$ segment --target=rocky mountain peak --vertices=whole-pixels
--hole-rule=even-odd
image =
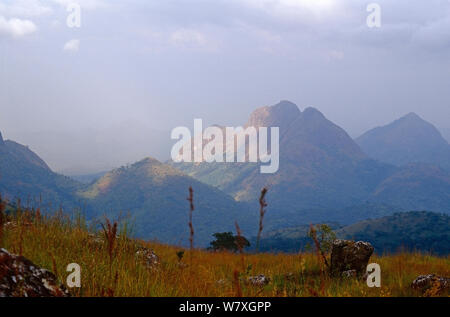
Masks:
[[[294,120],[302,114],[297,105],[289,101],[281,101],[277,104],[272,106],[267,106],[256,109],[251,115],[246,125],[246,127],[252,126],[257,128],[260,127],[283,126],[288,126]]]

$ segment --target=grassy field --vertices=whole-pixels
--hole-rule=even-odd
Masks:
[[[365,281],[354,279],[341,279],[331,278],[322,271],[323,265],[321,259],[313,253],[291,254],[239,254],[224,252],[212,252],[201,250],[188,250],[167,245],[130,239],[118,232],[117,238],[113,238],[114,228],[111,224],[109,240],[102,232],[92,233],[82,219],[69,220],[61,214],[51,217],[36,216],[29,212],[20,212],[15,216],[9,218],[0,229],[0,246],[13,253],[25,256],[38,265],[54,272],[64,284],[69,273],[65,270],[69,263],[78,263],[81,267],[81,288],[70,288],[72,296],[149,296],[153,297],[204,296],[290,296],[423,296],[420,292],[411,289],[410,284],[418,275],[433,273],[443,276],[449,276],[450,257],[441,258],[420,254],[404,253],[382,256],[373,256],[370,261],[381,265],[381,288],[369,288]],[[143,260],[136,257],[136,250],[140,247],[152,248],[160,260],[160,264],[148,268]],[[271,279],[269,284],[263,287],[248,285],[247,280],[249,276],[254,276],[263,274]],[[180,259],[179,251],[184,251],[184,256]]]

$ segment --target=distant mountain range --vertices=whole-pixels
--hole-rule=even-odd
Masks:
[[[379,254],[388,253],[394,253],[400,250],[428,252],[440,255],[446,255],[450,253],[450,216],[443,214],[428,212],[413,211],[415,212],[403,212],[380,218],[366,220],[347,226],[343,227],[336,223],[327,223],[335,232],[337,237],[345,239],[368,241],[374,246],[375,252]],[[261,251],[282,252],[297,252],[311,246],[313,242],[307,235],[310,227],[309,225],[303,225],[301,226],[284,228],[267,232],[262,237],[260,247]]]
[[[311,108],[300,111],[296,105],[284,100],[275,106],[259,108],[253,112],[245,126],[278,126],[280,130],[280,170],[274,175],[260,174],[257,163],[199,163],[171,163],[177,168],[198,180],[217,187],[233,196],[237,201],[255,202],[261,187],[269,187],[271,215],[280,218],[294,217],[307,210],[316,209],[329,211],[370,202],[380,204],[384,203],[401,208],[433,210],[445,212],[450,212],[450,180],[448,172],[432,165],[411,165],[404,167],[399,167],[372,159],[364,153],[358,145],[344,130],[325,118],[317,109]]]
[[[450,146],[437,129],[430,123],[424,120],[414,113],[411,113],[385,126],[372,129],[360,136],[356,141],[363,151],[372,158],[388,163],[399,166],[406,165],[410,163],[427,163],[439,166],[450,171]]]
[[[259,163],[163,163],[151,158],[105,173],[83,176],[76,180],[54,173],[43,160],[27,147],[0,137],[0,193],[10,199],[21,198],[24,204],[42,205],[53,211],[62,206],[66,211],[81,210],[89,220],[101,220],[104,214],[111,218],[129,215],[128,219],[133,225],[135,235],[146,239],[158,239],[162,242],[187,245],[188,239],[188,187],[193,186],[196,209],[194,213],[195,240],[198,246],[207,246],[215,232],[234,231],[237,220],[245,236],[251,237],[257,228],[259,206],[257,202],[260,191],[265,186],[269,188],[267,199],[269,204],[265,222],[265,230],[273,230],[314,222],[338,222],[342,224],[350,224],[369,218],[388,216],[396,212],[410,210],[427,210],[450,213],[450,173],[443,168],[426,162],[398,166],[370,158],[344,130],[327,119],[317,109],[309,108],[302,111],[294,104],[288,101],[283,101],[274,106],[260,108],[254,111],[245,126],[280,126],[280,170],[274,174],[260,174]]]

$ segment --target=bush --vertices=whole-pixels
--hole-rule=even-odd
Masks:
[[[236,252],[250,246],[250,242],[246,238],[242,236],[235,236],[230,232],[225,232],[221,233],[216,233],[212,235],[217,239],[210,243],[211,247],[208,249],[218,251],[228,250],[229,251]]]

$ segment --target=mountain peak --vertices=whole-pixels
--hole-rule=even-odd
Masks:
[[[432,130],[434,134],[438,133],[440,136],[440,132],[438,132],[437,128],[429,122],[424,119],[414,112],[411,112],[396,120],[387,126],[394,127],[396,126],[401,127],[412,130],[413,129],[419,130],[423,130],[428,131],[430,134]],[[420,132],[423,133],[424,131]]]
[[[156,165],[161,165],[162,163],[156,159],[152,157],[148,156],[149,157],[146,157],[140,161],[135,163],[135,164],[139,165],[140,164],[144,164],[149,165],[147,164]]]
[[[412,112],[384,126],[375,128],[365,133],[356,140],[365,153],[371,157],[386,163],[400,166],[405,164],[419,162],[438,165],[450,171],[450,147],[448,143],[442,136],[438,129],[433,125],[423,119],[415,113]]]
[[[419,116],[419,115],[414,112],[411,112],[407,114],[399,119],[398,121],[415,122],[427,122]]]
[[[301,112],[297,106],[293,103],[289,101],[284,100],[272,106],[261,107],[252,112],[248,121],[246,127],[252,126],[256,128],[260,127],[283,126],[287,126],[301,114]]]
[[[170,176],[177,176],[184,175],[180,171],[151,157],[147,157],[142,160],[133,164],[131,167],[133,170],[138,171],[143,175],[147,175],[147,177],[153,177],[162,178]]]
[[[402,118],[410,118],[417,119],[417,118],[421,119],[419,115],[418,116],[415,112],[411,112],[407,114]]]
[[[286,112],[291,111],[298,112],[299,110],[296,104],[293,103],[287,100],[281,100],[280,102],[270,107],[274,109],[274,110]]]
[[[303,116],[305,116],[307,118],[324,118],[324,115],[317,109],[313,107],[307,107],[303,112]]]

